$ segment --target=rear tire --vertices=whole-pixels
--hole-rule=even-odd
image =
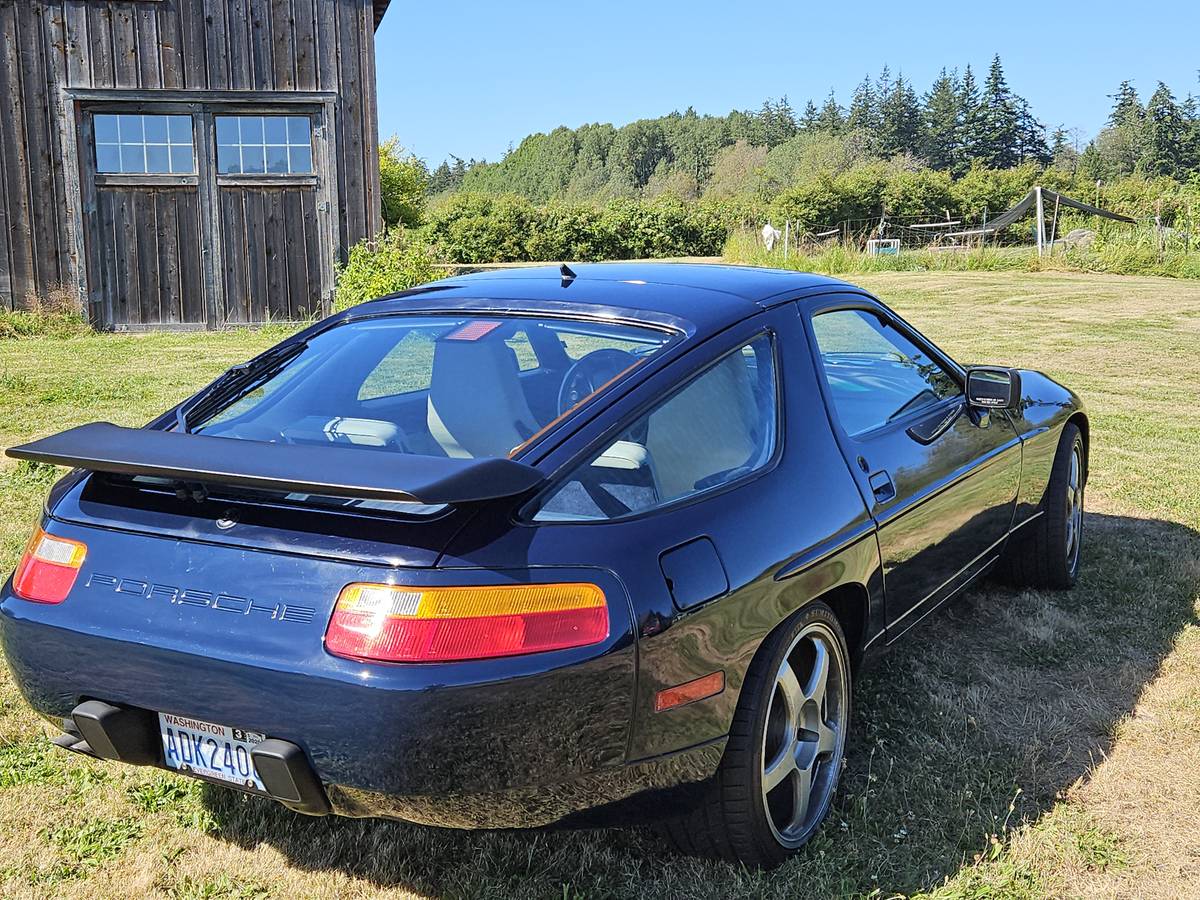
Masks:
[[[1004,580],[1018,587],[1065,589],[1073,587],[1077,579],[1081,554],[1084,498],[1086,479],[1086,452],[1081,431],[1074,423],[1068,423],[1063,429],[1048,485],[1042,503],[1042,514],[1013,535],[1005,552],[1002,573]]]
[[[810,840],[828,813],[841,773],[851,705],[851,669],[845,637],[836,615],[823,603],[813,603],[772,633],[760,648],[748,671],[720,767],[696,808],[665,825],[666,836],[682,853],[719,858],[753,867],[775,867]]]

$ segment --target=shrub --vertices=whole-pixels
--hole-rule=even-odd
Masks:
[[[352,247],[346,265],[339,268],[335,298],[335,310],[341,310],[362,302],[432,281],[438,277],[437,259],[431,248],[401,228],[375,241],[363,241]]]
[[[424,163],[401,147],[398,138],[394,136],[380,146],[379,153],[382,217],[388,226],[400,225],[412,228],[420,225],[423,220],[429,176]]]
[[[515,195],[495,195],[465,192],[452,195],[430,213],[426,234],[447,258],[455,262],[474,263],[524,261],[529,259],[526,242],[532,229],[535,211],[531,202]]]

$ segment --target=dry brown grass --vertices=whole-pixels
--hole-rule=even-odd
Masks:
[[[858,685],[852,760],[832,819],[805,853],[775,872],[762,874],[670,855],[654,834],[636,831],[465,834],[389,823],[304,819],[267,803],[155,772],[88,761],[46,750],[37,720],[0,676],[0,896],[245,897],[729,897],[887,896],[931,892],[943,898],[1194,897],[1200,866],[1200,485],[1194,380],[1200,284],[1152,279],[1013,273],[884,273],[860,277],[960,360],[1011,363],[1044,369],[1080,390],[1091,407],[1094,442],[1084,574],[1072,593],[1019,592],[984,584],[891,653]],[[0,444],[97,418],[139,423],[230,363],[276,340],[279,334],[226,334],[75,337],[0,343]],[[4,563],[10,566],[47,484],[45,474],[9,465],[0,471]]]

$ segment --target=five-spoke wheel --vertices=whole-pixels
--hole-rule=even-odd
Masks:
[[[838,640],[826,625],[814,621],[795,637],[776,673],[763,736],[761,795],[769,826],[780,844],[796,847],[807,838],[826,809],[836,783],[845,732],[846,668]]]
[[[667,834],[683,852],[719,857],[748,866],[775,867],[812,837],[827,814],[834,797],[842,766],[851,705],[851,670],[847,645],[839,619],[827,605],[815,601],[798,612],[772,632],[759,648],[747,674],[719,770],[696,809],[667,823]]]

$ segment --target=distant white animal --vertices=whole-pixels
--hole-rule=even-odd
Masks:
[[[781,232],[769,223],[763,226],[761,233],[764,244],[768,251],[773,250],[775,244],[779,241],[782,236]]]

